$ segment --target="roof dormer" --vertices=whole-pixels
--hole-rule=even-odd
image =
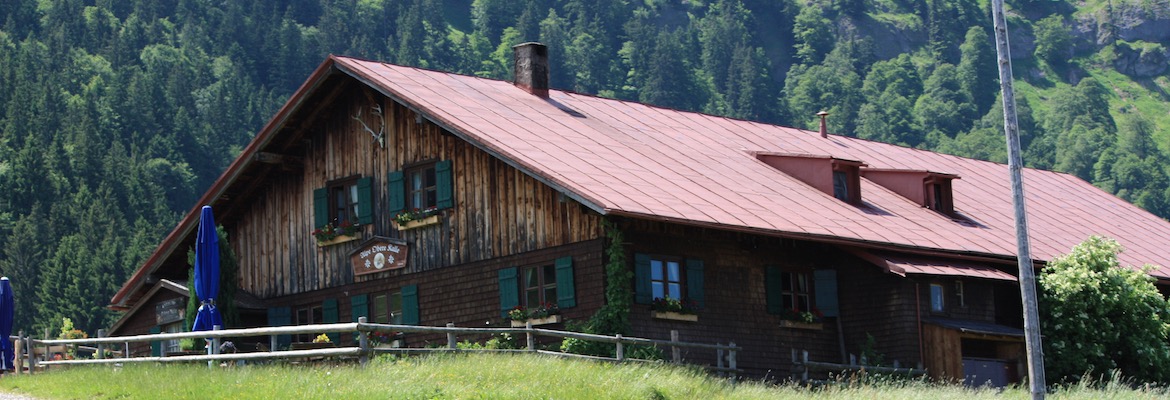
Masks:
[[[850,204],[857,205],[861,204],[860,176],[861,167],[865,166],[864,162],[825,156],[794,154],[756,153],[757,159],[825,193]]]
[[[876,169],[866,168],[860,171],[865,178],[886,188],[924,207],[938,212],[948,216],[955,216],[953,201],[952,180],[961,178],[957,175],[921,170]]]

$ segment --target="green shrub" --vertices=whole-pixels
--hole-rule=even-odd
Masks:
[[[1170,305],[1154,286],[1154,279],[1147,274],[1149,265],[1141,270],[1120,267],[1117,256],[1122,249],[1118,243],[1110,239],[1094,236],[1073,248],[1071,253],[1056,258],[1043,270],[1039,280],[1042,290],[1039,296],[1046,372],[1052,382],[1073,382],[1085,379],[1107,381],[1109,376],[1118,372],[1125,376],[1141,382],[1170,382],[1170,345],[1167,341],[1167,332],[1170,321]]]

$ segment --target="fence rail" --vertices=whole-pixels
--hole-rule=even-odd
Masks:
[[[534,328],[529,323],[525,327],[505,328],[483,328],[457,327],[450,323],[443,327],[368,323],[364,316],[355,323],[322,324],[238,329],[107,337],[100,330],[97,338],[75,339],[35,339],[23,336],[22,356],[27,360],[30,374],[40,366],[156,362],[182,362],[293,359],[332,357],[356,357],[363,366],[373,354],[406,354],[471,351],[516,352],[531,353],[614,362],[649,361],[625,357],[625,346],[666,346],[672,349],[670,360],[675,363],[682,363],[680,348],[691,348],[717,351],[717,365],[705,367],[709,370],[734,374],[738,373],[736,355],[743,350],[731,342],[727,345],[680,341],[678,331],[672,331],[671,340],[602,335]],[[212,341],[207,355],[130,357],[129,344],[183,339],[204,338]],[[357,332],[358,346],[303,350],[278,350],[277,335],[336,333]],[[446,334],[447,346],[435,348],[380,348],[370,346],[368,335],[375,332],[388,333],[415,333]],[[616,357],[601,357],[540,350],[536,346],[536,337],[572,338],[587,341],[614,344]],[[495,335],[505,333],[526,335],[525,349],[511,350],[458,349],[458,335]],[[257,337],[268,336],[271,344],[270,351],[219,354],[219,340],[225,338]],[[91,359],[53,360],[37,360],[35,349],[45,349],[47,355],[50,348],[91,346],[95,356]],[[106,350],[115,346],[123,349],[119,357],[113,358],[106,357]]]

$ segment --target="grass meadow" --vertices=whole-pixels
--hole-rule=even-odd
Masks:
[[[0,392],[23,395],[38,399],[686,399],[930,399],[1030,399],[1027,388],[977,389],[931,384],[920,381],[835,381],[816,387],[748,381],[733,383],[693,368],[661,364],[615,364],[530,355],[457,354],[407,358],[378,357],[364,368],[352,364],[311,366],[279,364],[210,369],[204,364],[133,364],[122,367],[92,366],[59,369],[30,376],[5,375],[0,381]],[[1107,384],[1100,388],[1077,386],[1055,390],[1048,397],[1062,399],[1143,399],[1166,398],[1170,393],[1162,389],[1137,389],[1118,384]]]

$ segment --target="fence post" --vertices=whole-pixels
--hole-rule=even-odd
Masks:
[[[717,350],[717,367],[721,370],[724,366],[724,349],[720,348],[718,349]],[[722,343],[717,343],[718,346],[722,346]]]
[[[15,373],[19,374],[23,372],[23,368],[24,364],[21,354],[23,351],[24,343],[24,331],[18,331],[17,339],[14,345],[14,364]]]
[[[736,376],[737,366],[737,357],[736,359],[737,352],[737,348],[734,341],[731,341],[729,344],[730,349],[728,363],[729,361],[729,367],[732,371],[730,376],[734,377]]]
[[[525,323],[526,334],[527,346],[527,350],[531,352],[536,352],[535,340],[535,336],[533,333],[533,326],[531,320],[527,320]]]
[[[681,362],[681,350],[678,346],[672,345],[672,362],[677,364]],[[678,330],[671,330],[671,342],[675,343],[679,342],[679,334]]]
[[[30,375],[33,374],[37,366],[36,365],[37,360],[35,356],[33,340],[31,334],[25,337],[25,348],[28,359],[28,371]]]
[[[124,343],[123,350],[125,359],[126,358],[130,358],[130,354],[129,342],[123,342]]]
[[[622,336],[620,333],[615,336],[617,341],[616,346],[616,359],[619,361],[623,361],[625,357],[624,354],[624,346],[622,342]]]
[[[214,355],[219,354],[220,338],[218,337],[213,337],[210,341],[208,352],[209,355]],[[222,329],[222,326],[218,325],[213,325],[213,331],[217,331]],[[208,360],[208,367],[211,368],[214,366],[215,360]]]
[[[802,382],[807,382],[809,378],[809,372],[808,364],[809,358],[807,350],[802,350],[802,361],[804,366],[802,376]]]
[[[367,323],[367,317],[363,316],[358,318],[359,325],[358,329],[359,337],[359,346],[361,349],[361,354],[359,358],[359,362],[362,367],[366,366],[369,360],[370,348],[369,346],[368,331],[360,326]]]
[[[97,347],[97,353],[95,359],[104,359],[104,344],[99,343],[96,347]],[[106,338],[106,333],[105,329],[98,329],[97,334],[98,338]]]
[[[448,332],[447,335],[448,348],[452,350],[457,349],[456,334],[453,332]],[[454,328],[456,324],[452,323],[447,323],[446,326],[448,328]]]
[[[269,338],[270,342],[269,351],[272,352],[276,352],[278,349],[278,340],[277,335],[270,335]]]

